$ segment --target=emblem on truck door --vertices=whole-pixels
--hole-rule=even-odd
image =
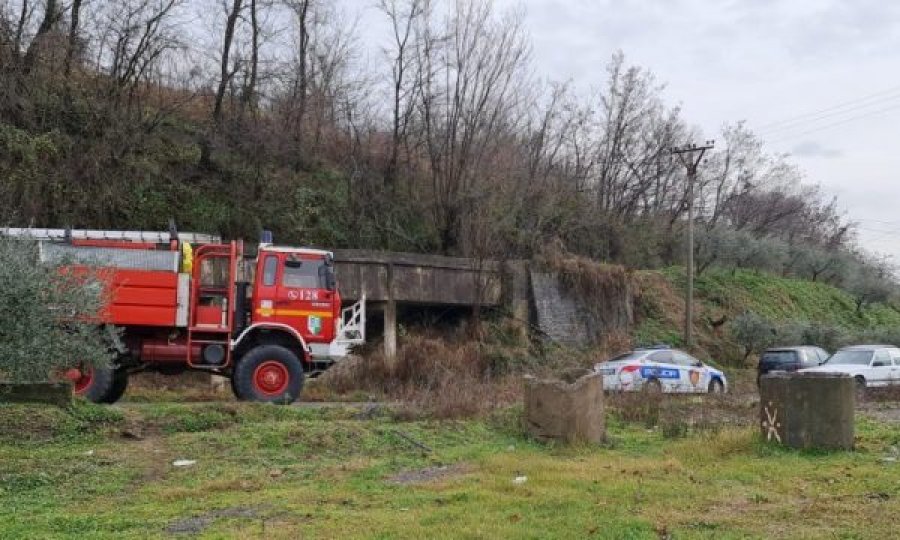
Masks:
[[[316,335],[320,334],[322,327],[322,321],[320,317],[316,316],[308,316],[307,321],[307,326],[308,330],[311,334]]]

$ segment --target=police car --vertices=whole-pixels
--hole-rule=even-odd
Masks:
[[[703,363],[685,352],[669,348],[655,347],[657,348],[640,348],[618,356],[608,361],[596,364],[595,370],[603,375],[604,391],[639,391],[643,390],[670,393],[724,393],[727,389],[727,381],[723,372]]]

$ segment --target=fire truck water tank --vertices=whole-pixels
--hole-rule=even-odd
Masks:
[[[171,342],[164,340],[151,339],[143,342],[141,346],[141,359],[147,363],[186,363],[187,359],[187,345],[183,342]],[[201,346],[196,344],[192,346],[191,355],[192,359],[196,359],[200,358],[201,350]]]

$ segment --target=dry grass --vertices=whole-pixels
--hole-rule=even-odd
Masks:
[[[322,375],[317,382],[337,394],[357,393],[361,391],[401,402],[406,416],[428,416],[438,418],[456,418],[477,416],[517,400],[520,394],[518,377],[509,373],[498,373],[496,361],[478,341],[451,343],[438,338],[412,335],[406,338],[398,351],[396,360],[392,365],[379,350],[367,356],[345,360]]]
[[[607,409],[621,421],[640,424],[648,428],[659,428],[666,437],[673,438],[685,435],[690,432],[716,431],[728,427],[743,427],[755,424],[758,404],[758,394],[754,380],[755,374],[752,370],[734,371],[731,376],[729,392],[723,395],[695,394],[661,394],[645,392],[622,392],[606,394]]]
[[[125,401],[141,402],[156,401],[193,402],[218,401],[232,398],[232,392],[227,381],[220,385],[214,385],[211,380],[210,374],[200,372],[186,371],[177,375],[166,375],[149,372],[140,373],[129,378],[128,388],[124,397]]]

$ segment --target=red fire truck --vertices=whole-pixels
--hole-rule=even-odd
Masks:
[[[94,269],[105,290],[105,306],[98,319],[106,327],[117,358],[111,366],[68,370],[67,377],[73,381],[74,391],[94,402],[113,403],[124,394],[130,375],[143,371],[177,374],[192,369],[230,377],[235,396],[241,400],[289,403],[299,398],[305,375],[314,376],[365,339],[365,298],[344,309],[336,285],[332,252],[314,249],[274,246],[266,232],[253,257],[245,257],[243,241],[224,242],[212,235],[176,232],[167,232],[0,228],[0,234],[29,237],[38,241],[41,261]]]

